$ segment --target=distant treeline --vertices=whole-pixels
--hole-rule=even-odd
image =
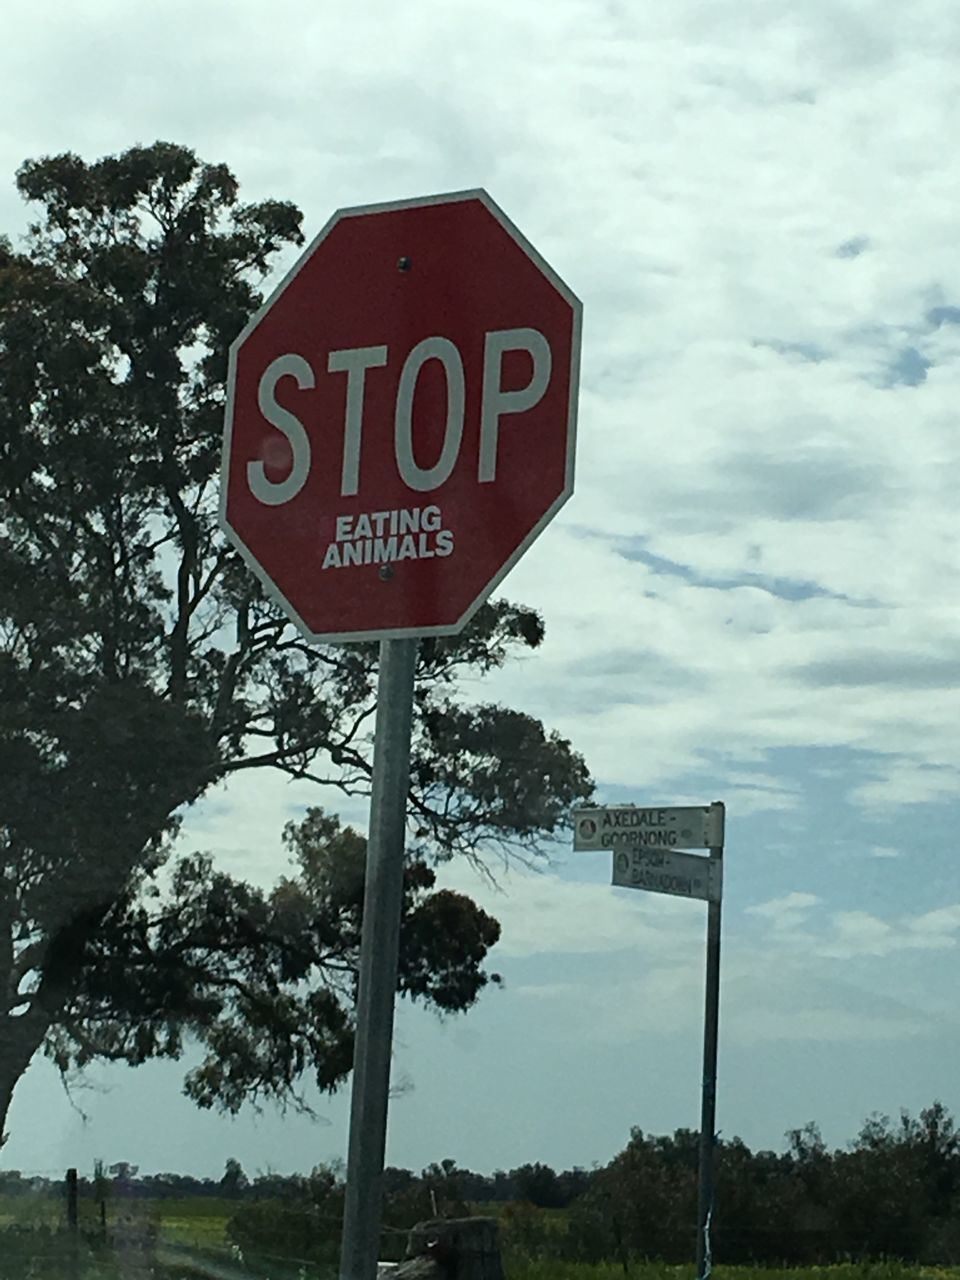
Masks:
[[[543,1163],[526,1164],[508,1172],[498,1170],[490,1176],[459,1168],[453,1160],[446,1159],[417,1174],[408,1169],[389,1167],[384,1171],[384,1192],[388,1201],[418,1190],[439,1195],[444,1204],[453,1199],[467,1203],[526,1202],[540,1207],[563,1208],[588,1189],[594,1172],[576,1168],[558,1173]],[[135,1199],[194,1198],[298,1201],[317,1198],[318,1184],[342,1181],[342,1171],[337,1165],[316,1167],[311,1174],[261,1173],[250,1179],[237,1160],[229,1159],[221,1179],[199,1178],[186,1174],[164,1173],[140,1176],[138,1167],[124,1161],[106,1168],[99,1178],[78,1177],[79,1193],[95,1196],[104,1190]],[[60,1180],[26,1175],[14,1170],[0,1172],[0,1195],[59,1192]]]
[[[752,1150],[738,1138],[717,1140],[717,1204],[710,1224],[713,1257],[727,1263],[820,1265],[848,1259],[897,1258],[931,1264],[960,1264],[960,1134],[945,1107],[937,1101],[914,1117],[904,1111],[896,1120],[874,1114],[847,1147],[829,1150],[814,1123],[788,1133],[785,1151]],[[652,1136],[635,1127],[626,1148],[604,1167],[558,1171],[539,1161],[489,1175],[471,1172],[448,1158],[419,1172],[389,1167],[385,1173],[385,1231],[398,1233],[426,1217],[474,1212],[497,1202],[506,1247],[511,1256],[628,1263],[643,1258],[685,1263],[693,1255],[699,1134],[682,1128],[670,1136]],[[138,1197],[206,1197],[245,1202],[231,1217],[227,1235],[243,1247],[276,1247],[298,1235],[302,1256],[318,1256],[336,1243],[343,1200],[342,1168],[320,1165],[308,1175],[259,1174],[250,1180],[237,1160],[229,1160],[220,1180],[169,1174],[139,1176],[136,1167],[120,1163],[81,1183],[81,1194]],[[53,1190],[54,1184],[13,1173],[0,1173],[0,1193]]]

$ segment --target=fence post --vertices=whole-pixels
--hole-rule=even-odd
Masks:
[[[76,1168],[69,1168],[66,1173],[67,1211],[67,1227],[75,1236],[78,1230],[79,1219],[78,1206],[78,1174]]]

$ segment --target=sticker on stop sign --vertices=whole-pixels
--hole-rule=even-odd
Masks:
[[[483,191],[342,211],[335,214],[231,348],[220,519],[229,537],[294,621],[313,639],[345,640],[458,631],[572,493],[581,304]]]

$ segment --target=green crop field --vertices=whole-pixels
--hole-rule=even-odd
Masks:
[[[712,1273],[713,1280],[831,1280],[960,1280],[960,1268],[941,1268],[905,1265],[897,1263],[875,1263],[871,1264],[848,1264],[800,1269],[716,1266]],[[567,1263],[550,1261],[530,1262],[507,1269],[507,1280],[626,1280],[689,1280],[693,1280],[694,1268],[653,1263],[631,1264],[626,1273],[620,1264],[607,1263],[595,1264]]]
[[[62,1239],[59,1248],[26,1252],[6,1250],[0,1258],[0,1280],[202,1280],[313,1280],[335,1280],[335,1268],[305,1266],[276,1259],[238,1259],[225,1250],[172,1250],[160,1245],[153,1257],[138,1259],[121,1253],[109,1258],[84,1249],[74,1259]],[[960,1268],[939,1268],[883,1263],[794,1269],[718,1267],[713,1272],[714,1280],[960,1280]],[[693,1267],[632,1264],[626,1273],[620,1265],[560,1263],[551,1261],[506,1267],[506,1280],[693,1280]]]
[[[109,1200],[106,1242],[101,1239],[97,1207],[89,1198],[80,1201],[80,1237],[75,1241],[66,1230],[64,1201],[55,1196],[0,1196],[0,1280],[202,1280],[308,1280],[335,1280],[336,1267],[329,1263],[309,1263],[288,1255],[282,1243],[271,1253],[241,1252],[232,1247],[227,1228],[230,1218],[249,1209],[249,1204],[214,1198]],[[693,1280],[694,1267],[653,1263],[584,1263],[526,1257],[510,1239],[509,1212],[502,1215],[506,1280]],[[938,1267],[880,1262],[801,1268],[715,1266],[713,1280],[960,1280],[960,1267]],[[550,1225],[561,1229],[563,1214],[550,1214]],[[333,1227],[331,1237],[335,1256],[336,1231]]]

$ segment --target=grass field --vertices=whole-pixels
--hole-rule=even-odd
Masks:
[[[122,1222],[146,1224],[153,1222],[164,1239],[179,1244],[216,1247],[228,1245],[225,1230],[228,1220],[237,1210],[237,1204],[228,1200],[196,1197],[192,1198],[155,1200],[109,1200],[108,1220],[111,1227]],[[0,1231],[11,1227],[60,1229],[66,1227],[66,1207],[64,1201],[49,1197],[17,1196],[0,1196]],[[99,1225],[98,1206],[89,1199],[81,1198],[79,1204],[80,1230],[93,1233]]]
[[[27,1255],[5,1252],[0,1259],[1,1280],[336,1280],[336,1268],[303,1266],[272,1259],[236,1259],[224,1251],[174,1251],[161,1246],[149,1261],[138,1261],[125,1254],[101,1258],[84,1250],[74,1262],[65,1250]],[[960,1270],[901,1265],[890,1262],[865,1265],[854,1264],[798,1270],[742,1267],[716,1267],[712,1280],[960,1280]],[[506,1267],[506,1280],[625,1280],[625,1272],[619,1265],[542,1262]],[[626,1280],[693,1280],[693,1266],[631,1265]]]
[[[716,1266],[712,1273],[713,1280],[830,1280],[960,1280],[960,1268],[939,1268],[907,1265],[896,1263],[875,1263],[871,1264],[848,1264],[800,1269]],[[544,1261],[527,1263],[508,1270],[507,1280],[624,1280],[624,1270],[618,1263],[587,1264]],[[630,1280],[693,1280],[694,1266],[671,1266],[654,1263],[631,1264],[628,1274]]]
[[[96,1204],[80,1200],[81,1241],[75,1252],[65,1229],[65,1203],[47,1196],[0,1197],[0,1280],[202,1280],[328,1280],[335,1280],[335,1269],[275,1255],[239,1255],[231,1248],[226,1229],[229,1218],[243,1206],[228,1200],[196,1198],[157,1200],[110,1200],[108,1223],[112,1247],[102,1248],[97,1239],[99,1223]],[[960,1269],[878,1262],[798,1269],[715,1266],[715,1280],[960,1280]],[[693,1280],[694,1267],[632,1262],[627,1271],[618,1263],[591,1264],[510,1257],[508,1241],[506,1280]]]

